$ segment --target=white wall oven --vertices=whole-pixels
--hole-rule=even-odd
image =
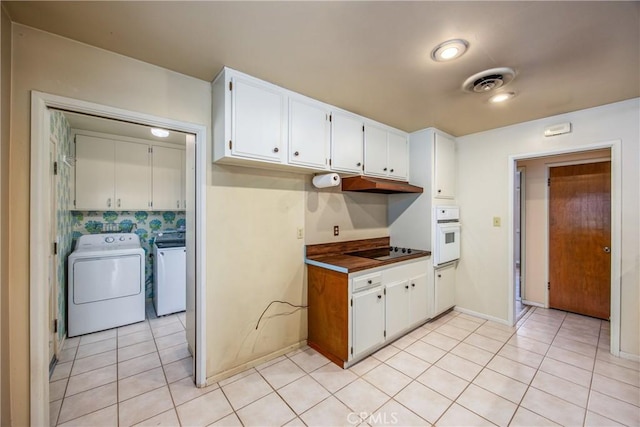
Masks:
[[[454,262],[460,258],[460,238],[461,226],[458,206],[437,206],[434,208],[435,234],[435,245],[433,249],[433,259],[434,267],[442,266],[446,264]]]

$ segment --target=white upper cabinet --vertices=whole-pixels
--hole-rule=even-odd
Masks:
[[[371,172],[379,176],[406,180],[408,172],[407,159],[407,138],[402,132],[332,106],[225,67],[212,83],[213,139],[213,161],[218,162],[257,167],[319,171],[331,170],[353,174],[362,174],[364,162],[364,122],[369,123],[385,132],[384,148],[372,149],[372,155],[378,156],[382,169],[388,167],[387,173]]]
[[[286,143],[286,98],[283,93],[270,85],[260,83],[252,79],[246,79],[239,77],[233,77],[230,82],[229,89],[231,93],[231,129],[230,148],[233,155],[257,159],[265,161],[281,163],[284,158]]]
[[[409,144],[407,135],[389,131],[388,134],[388,166],[389,178],[404,180],[408,180],[409,174]]]
[[[366,124],[364,134],[364,172],[368,175],[385,177],[388,175],[387,160],[388,155],[387,148],[387,131],[377,126]]]
[[[363,171],[363,143],[364,123],[361,117],[340,112],[332,112],[331,133],[331,169],[335,171],[347,172],[359,174]]]
[[[330,131],[329,112],[324,104],[308,99],[290,97],[289,102],[289,139],[288,164],[304,166],[320,169],[328,169],[328,162],[330,142]]]
[[[145,210],[149,208],[150,198],[150,179],[149,144],[120,141],[83,135],[78,135],[76,139],[76,209],[91,210]]]
[[[177,148],[173,148],[161,146],[154,146],[152,150],[152,201],[154,210],[180,210],[184,209],[184,177],[185,161],[184,156],[185,150]]]
[[[433,196],[436,198],[451,199],[455,198],[456,174],[456,151],[455,140],[451,138],[436,132],[434,136],[434,179]]]
[[[365,124],[364,149],[364,173],[368,175],[408,181],[408,140],[406,134],[395,132],[375,125]]]

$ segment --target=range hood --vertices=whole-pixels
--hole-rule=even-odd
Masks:
[[[407,182],[364,176],[354,176],[350,177],[342,178],[342,191],[350,191],[387,194],[410,193],[422,193],[424,188],[412,185]]]

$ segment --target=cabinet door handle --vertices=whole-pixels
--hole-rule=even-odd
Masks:
[[[372,284],[372,280],[368,280],[367,282],[368,284]]]
[[[121,200],[119,197],[117,200],[117,206],[118,208],[121,207]]]
[[[294,156],[299,156],[299,152],[297,151],[295,151],[294,154]]]
[[[357,165],[359,167],[362,165],[361,162],[358,162]]]
[[[393,173],[394,171],[393,167],[391,170],[390,168],[390,172]]]
[[[405,285],[405,289],[409,289],[409,286],[407,285]]]
[[[442,193],[440,192],[443,190],[439,189],[437,191],[438,193]]]
[[[415,287],[415,283],[412,283],[411,286],[414,287]]]
[[[111,207],[111,202],[112,204],[111,198],[108,198],[107,203],[107,207]]]
[[[382,298],[382,295],[377,295],[377,298],[380,299]]]
[[[441,274],[438,274],[438,278],[441,278]]]
[[[387,170],[386,166],[384,169],[383,167],[383,171],[387,171]]]
[[[177,208],[180,208],[180,202],[181,201],[177,200],[176,205]]]
[[[279,152],[279,148],[277,147],[276,146],[273,150],[274,153],[278,153]]]

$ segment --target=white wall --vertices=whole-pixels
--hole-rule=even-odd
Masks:
[[[461,307],[504,320],[508,320],[509,268],[507,220],[509,216],[509,156],[540,153],[556,149],[564,149],[620,139],[622,143],[622,214],[621,295],[621,351],[640,356],[640,266],[638,241],[640,236],[638,219],[640,187],[640,123],[640,98],[622,102],[533,121],[458,138],[458,201],[461,208],[461,220],[464,225],[462,244],[462,254],[457,274],[456,304]],[[551,138],[543,138],[544,127],[570,120],[573,127],[572,133]],[[494,215],[503,218],[503,226],[498,228],[491,225]]]

